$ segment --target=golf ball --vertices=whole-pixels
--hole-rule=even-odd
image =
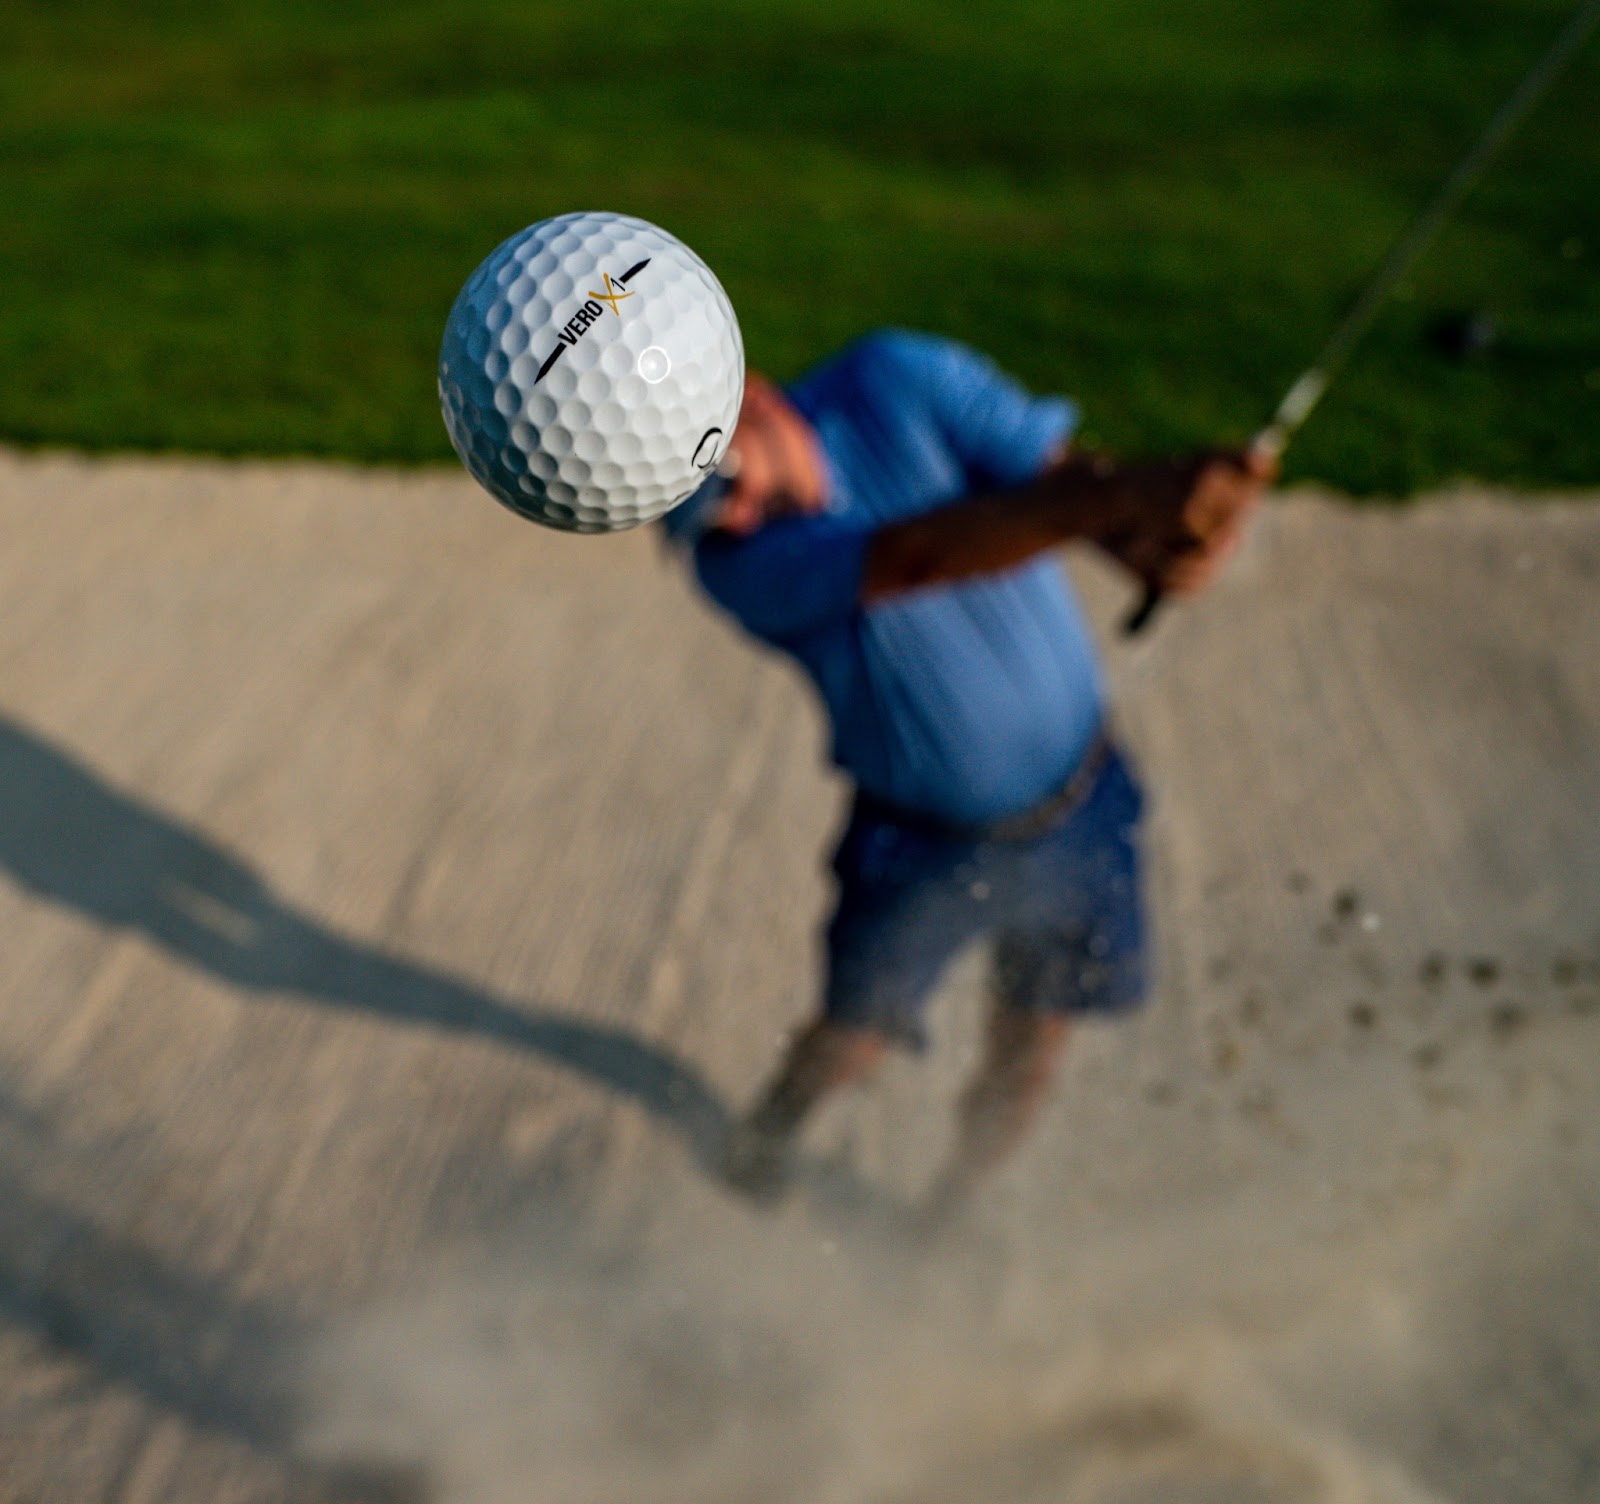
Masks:
[[[697,490],[722,457],[737,420],[744,382],[743,346],[735,314],[720,283],[703,261],[676,238],[646,221],[618,214],[585,211],[542,220],[505,241],[473,272],[451,309],[440,354],[439,391],[444,420],[455,449],[473,477],[496,498],[523,517],[576,533],[618,531],[659,517]]]

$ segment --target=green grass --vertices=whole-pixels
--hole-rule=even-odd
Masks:
[[[678,232],[716,267],[738,307],[752,364],[788,376],[859,329],[887,321],[938,329],[978,342],[1032,383],[1077,395],[1096,438],[1129,452],[1248,436],[1321,343],[1349,297],[1554,33],[1568,0],[1013,0],[985,5],[937,0],[711,0],[554,7],[535,0],[253,0],[54,3],[10,0],[0,48],[0,437],[19,443],[429,461],[449,455],[432,388],[444,313],[473,265],[507,233],[556,211],[597,206],[642,214]],[[1458,475],[1560,486],[1600,481],[1600,42],[1575,65],[1443,234],[1292,449],[1289,470],[1365,493],[1406,491]],[[1502,339],[1482,362],[1450,363],[1424,337],[1442,312],[1491,309]]]

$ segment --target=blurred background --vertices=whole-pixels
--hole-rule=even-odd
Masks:
[[[786,378],[851,334],[883,322],[932,328],[977,342],[1034,384],[1078,395],[1098,441],[1129,451],[1244,438],[1257,429],[1372,267],[1556,32],[1564,0],[1110,0],[1093,6],[1006,0],[981,9],[951,0],[667,0],[650,6],[352,0],[154,0],[141,4],[14,0],[0,70],[0,287],[1,437],[30,445],[323,455],[406,463],[449,458],[431,387],[439,333],[454,292],[490,247],[528,222],[574,208],[622,208],[659,222],[700,250],[730,290],[754,365]],[[1462,475],[1540,485],[1585,484],[1600,471],[1600,56],[1582,56],[1452,222],[1290,455],[1290,477],[1314,476],[1356,493],[1403,492]],[[1451,323],[1476,314],[1491,322],[1495,343],[1475,359],[1452,354]]]

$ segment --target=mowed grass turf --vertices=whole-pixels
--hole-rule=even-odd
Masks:
[[[739,310],[752,365],[786,377],[859,330],[888,321],[948,332],[979,344],[1035,385],[1076,395],[1093,439],[1130,452],[1246,437],[1261,424],[1378,260],[1557,31],[1567,0],[990,0],[759,0],[558,6],[527,0],[193,0],[127,4],[10,0],[0,53],[0,438],[20,443],[427,461],[449,456],[432,385],[438,338],[456,289],[493,244],[534,219],[580,207],[642,214],[680,234],[716,268]],[[1558,486],[1600,481],[1600,46],[1590,45],[1452,222],[1290,452],[1290,470],[1363,493],[1399,493],[1459,475]],[[1480,308],[1495,316],[1500,342],[1479,361],[1452,362],[1426,336],[1436,318]]]

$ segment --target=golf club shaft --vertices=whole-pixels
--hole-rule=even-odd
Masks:
[[[1317,358],[1291,385],[1267,426],[1258,433],[1249,446],[1251,454],[1276,460],[1319,402],[1329,384],[1392,293],[1472,187],[1502,145],[1527,116],[1600,19],[1600,0],[1583,0],[1550,47],[1493,116],[1482,134],[1394,245],[1326,343]],[[1148,587],[1137,609],[1124,621],[1123,635],[1136,636],[1148,627],[1164,599],[1158,588]]]

